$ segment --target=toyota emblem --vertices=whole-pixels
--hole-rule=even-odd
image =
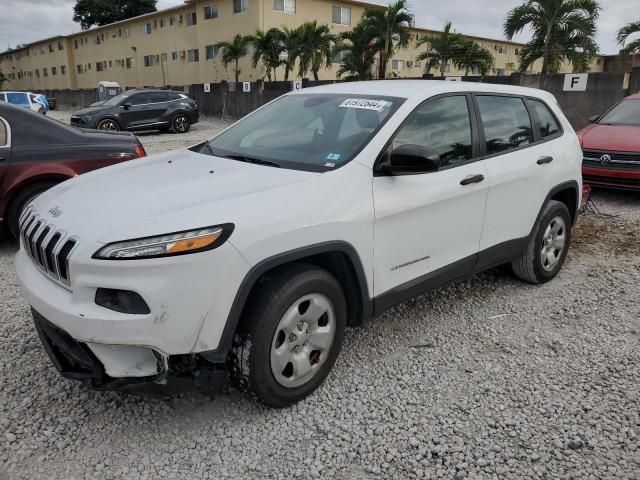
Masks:
[[[602,166],[606,166],[610,164],[611,160],[611,156],[607,154],[600,156],[600,163]]]

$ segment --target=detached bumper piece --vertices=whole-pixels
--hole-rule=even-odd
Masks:
[[[64,378],[80,381],[89,387],[98,390],[115,390],[146,395],[166,396],[188,391],[199,390],[206,393],[214,393],[220,390],[226,381],[227,373],[224,364],[213,364],[198,355],[179,355],[168,357],[164,363],[160,357],[158,361],[166,366],[161,374],[148,377],[113,378],[106,374],[103,365],[87,345],[74,339],[66,332],[50,322],[32,308],[32,314],[37,332],[47,354],[55,367]]]

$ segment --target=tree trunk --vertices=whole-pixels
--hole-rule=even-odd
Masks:
[[[549,50],[551,38],[551,34],[552,26],[550,23],[547,28],[547,33],[545,37],[543,56],[543,63],[541,71],[542,74],[547,74],[549,69]]]
[[[239,82],[239,61],[237,58],[235,61],[235,79],[237,85]]]
[[[386,77],[386,54],[382,51],[380,51],[379,58],[378,78],[381,79],[385,79]]]
[[[312,70],[314,78],[314,79],[317,83],[319,81],[318,70],[317,68],[313,68]]]
[[[289,76],[290,69],[288,64],[286,65],[285,66],[285,76],[284,80],[288,82]]]

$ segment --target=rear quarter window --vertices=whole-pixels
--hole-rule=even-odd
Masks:
[[[168,101],[169,99],[168,95],[165,93],[149,93],[148,96],[148,103],[160,103]]]
[[[541,139],[560,133],[561,129],[555,117],[550,110],[548,106],[541,101],[537,100],[528,99],[527,103],[529,107],[533,112],[538,121],[538,126]]]
[[[7,145],[8,135],[7,128],[4,121],[0,118],[0,147],[6,146]]]

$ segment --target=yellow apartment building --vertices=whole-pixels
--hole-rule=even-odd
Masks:
[[[358,22],[367,7],[381,5],[357,0],[190,0],[178,6],[81,32],[42,40],[0,54],[0,70],[10,79],[3,88],[14,90],[93,89],[102,80],[118,82],[122,87],[175,86],[234,80],[233,68],[225,69],[215,44],[221,41],[230,41],[236,34],[247,35],[274,27],[296,27],[309,19],[328,25],[334,35],[346,31]],[[391,62],[388,75],[392,77],[420,77],[425,68],[416,58],[424,47],[415,46],[420,37],[439,33],[433,30],[412,28],[412,38],[409,48],[398,50]],[[495,55],[494,75],[508,75],[517,70],[517,52],[523,45],[515,42],[469,36]],[[255,81],[264,77],[266,71],[262,65],[252,66],[249,53],[240,63],[241,81]],[[336,79],[337,64],[320,72],[321,80]],[[602,71],[602,58],[594,59],[592,71]],[[455,76],[465,74],[449,66],[445,75]],[[532,66],[531,73],[540,72],[541,61]],[[276,79],[284,79],[284,69],[277,69]],[[564,65],[563,70],[570,72],[570,65]]]

